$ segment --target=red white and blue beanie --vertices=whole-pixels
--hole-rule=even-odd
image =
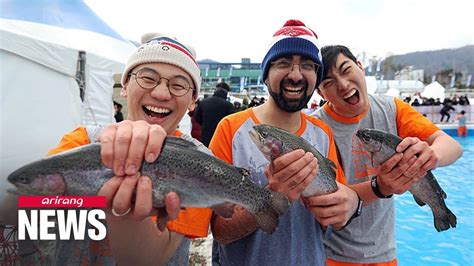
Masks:
[[[309,28],[302,22],[298,20],[288,20],[273,36],[273,38],[269,46],[268,51],[263,60],[261,65],[262,73],[262,80],[266,80],[268,76],[268,72],[272,62],[281,57],[292,55],[299,55],[309,59],[322,66],[318,70],[317,76],[318,76],[316,87],[318,86],[321,81],[323,68],[322,59],[317,36],[315,32]]]
[[[175,38],[169,37],[156,33],[149,33],[142,36],[142,45],[132,54],[122,75],[121,83],[123,87],[127,79],[130,71],[139,65],[149,63],[165,63],[177,66],[187,72],[191,76],[194,86],[196,95],[199,95],[200,85],[201,87],[200,70],[196,58],[195,50],[191,46],[180,43]]]

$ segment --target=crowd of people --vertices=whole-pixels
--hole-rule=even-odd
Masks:
[[[404,101],[411,104],[413,106],[436,106],[443,105],[449,102],[452,105],[456,105],[465,106],[470,105],[469,99],[468,99],[467,95],[459,96],[460,97],[455,96],[451,98],[447,97],[441,102],[440,98],[429,98],[418,95],[420,94],[416,94],[412,97],[409,96],[404,98]]]
[[[448,97],[444,98],[442,102],[441,102],[440,98],[432,98],[422,97],[418,92],[412,96],[405,97],[404,101],[414,107],[421,112],[424,112],[425,117],[429,115],[433,122],[442,123],[449,123],[452,116],[450,111],[456,111],[456,115],[454,117],[450,122],[456,122],[461,123],[460,126],[461,127],[465,126],[463,122],[458,120],[461,116],[465,117],[466,111],[464,110],[470,111],[470,105],[469,98],[465,95],[460,96]],[[422,109],[428,107],[427,106],[434,107],[429,109]]]
[[[262,79],[268,88],[269,100],[254,98],[237,113],[235,106],[226,100],[229,86],[223,82],[217,85],[214,95],[196,104],[200,89],[200,73],[193,48],[170,37],[157,34],[145,34],[141,45],[129,59],[121,80],[123,88],[121,94],[127,101],[128,119],[108,126],[99,135],[95,129],[81,127],[67,134],[51,154],[96,141],[101,143],[101,161],[117,175],[102,186],[98,194],[106,197],[108,234],[105,245],[112,252],[95,254],[87,247],[79,249],[68,261],[55,262],[63,265],[78,264],[81,257],[92,263],[134,265],[187,265],[190,239],[207,236],[210,227],[215,240],[214,263],[223,265],[397,265],[395,236],[394,199],[391,195],[404,193],[431,169],[452,164],[463,154],[457,142],[402,100],[388,96],[373,96],[368,94],[363,67],[347,47],[340,45],[321,47],[316,33],[301,21],[289,20],[274,33],[268,32],[270,43],[262,63]],[[167,136],[177,136],[192,142],[199,150],[211,154],[233,165],[247,169],[254,183],[285,195],[291,203],[289,209],[280,219],[278,230],[272,234],[266,234],[257,228],[255,220],[244,207],[231,205],[233,218],[224,218],[206,208],[180,208],[180,197],[173,191],[163,196],[168,220],[165,230],[160,232],[155,223],[156,216],[164,215],[152,207],[153,188],[149,177],[139,173],[142,161],[153,162],[158,157]],[[256,147],[248,133],[254,125],[267,124],[292,132],[310,143],[335,165],[338,190],[330,194],[308,197],[301,195],[305,188],[314,180],[321,169],[314,154],[298,149],[269,162]],[[355,145],[354,134],[359,128],[374,127],[395,134],[404,139],[397,147],[397,153],[385,162],[375,163]],[[179,122],[191,110],[194,121],[201,126],[201,143],[178,129]],[[325,99],[314,117],[302,112],[315,92]],[[335,229],[330,238],[322,238],[328,225]]]

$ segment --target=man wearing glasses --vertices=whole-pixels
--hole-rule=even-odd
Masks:
[[[166,197],[166,210],[170,220],[164,232],[158,230],[152,216],[157,211],[152,208],[152,185],[149,177],[141,175],[138,171],[143,160],[153,162],[158,156],[166,136],[179,136],[196,144],[200,150],[210,153],[203,145],[177,129],[178,124],[188,110],[193,110],[200,87],[200,71],[197,64],[194,50],[172,38],[156,34],[149,34],[142,37],[142,44],[131,56],[122,77],[122,87],[121,95],[127,99],[128,107],[128,120],[107,126],[101,133],[97,128],[81,127],[65,136],[58,147],[49,152],[52,154],[92,142],[98,138],[101,143],[101,161],[117,175],[105,184],[97,194],[106,196],[109,212],[107,216],[108,236],[114,259],[106,255],[108,243],[99,248],[99,254],[82,254],[78,257],[70,256],[70,261],[59,261],[59,264],[79,264],[80,257],[89,256],[89,263],[114,264],[113,260],[122,265],[160,265],[165,263],[171,258],[170,264],[179,265],[188,265],[189,240],[183,236],[190,238],[207,236],[211,213],[210,209],[199,209],[189,208],[180,211],[180,203],[177,194],[171,191]],[[93,248],[87,247],[81,250],[87,252]]]
[[[254,182],[284,194],[292,203],[287,213],[281,217],[277,230],[270,235],[258,230],[255,221],[247,211],[237,206],[231,219],[226,219],[213,215],[211,226],[214,237],[219,243],[220,263],[224,265],[234,264],[247,265],[325,265],[325,254],[323,246],[321,225],[332,225],[337,229],[343,227],[356,211],[359,201],[356,193],[341,183],[337,192],[320,197],[320,201],[311,201],[311,198],[301,198],[301,193],[308,184],[312,182],[318,171],[317,159],[310,153],[306,153],[302,150],[296,150],[277,159],[268,166],[268,162],[252,141],[248,133],[255,124],[267,124],[284,129],[304,138],[314,145],[320,152],[338,165],[337,178],[339,182],[345,182],[345,177],[338,162],[332,133],[329,127],[319,120],[308,116],[302,112],[320,82],[322,74],[322,61],[316,34],[301,22],[296,20],[289,20],[280,30],[275,33],[267,53],[262,62],[262,75],[271,96],[264,104],[226,117],[218,125],[209,147],[216,156],[236,166],[248,169]]]

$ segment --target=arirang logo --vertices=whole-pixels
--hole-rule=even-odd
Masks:
[[[104,210],[91,208],[104,208],[106,205],[105,197],[97,196],[19,196],[18,227],[18,239],[21,240],[29,239],[34,240],[53,240],[57,239],[64,240],[84,240],[86,233],[90,239],[98,241],[103,240],[106,236],[106,226],[99,220],[105,220],[106,216]]]

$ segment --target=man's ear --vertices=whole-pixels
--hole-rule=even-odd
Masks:
[[[120,92],[120,96],[124,98],[128,97],[127,96],[127,91],[128,81],[127,81],[122,88]]]
[[[364,73],[365,75],[365,70],[363,66],[362,65],[362,64],[358,59],[356,63],[358,66]]]
[[[324,99],[322,100],[326,100],[325,96],[323,94],[319,88],[318,86],[317,89],[317,93]]]
[[[194,110],[196,107],[197,96],[193,96],[193,100],[191,104],[189,105],[188,110],[190,112],[194,111]]]

